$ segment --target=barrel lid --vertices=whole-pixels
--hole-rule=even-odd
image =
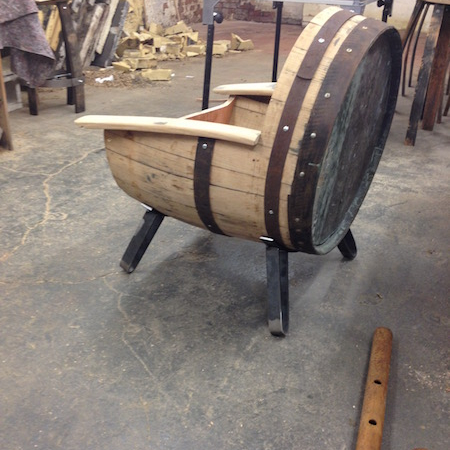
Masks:
[[[297,250],[321,254],[331,251],[343,239],[356,215],[369,188],[382,154],[394,113],[401,70],[401,40],[395,29],[375,20],[367,19],[360,23],[349,35],[331,64],[320,88],[302,139],[298,146],[298,160],[288,202],[289,230],[292,245]]]

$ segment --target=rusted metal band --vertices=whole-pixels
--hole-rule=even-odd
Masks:
[[[280,193],[283,171],[296,123],[299,114],[308,89],[318,67],[331,41],[338,31],[350,18],[357,14],[342,10],[333,15],[323,26],[311,44],[299,68],[288,95],[280,120],[274,141],[269,162],[265,188],[265,222],[268,235],[272,238],[281,246],[283,245],[279,223],[279,211]]]
[[[317,253],[312,237],[314,205],[318,181],[324,156],[327,150],[329,140],[338,115],[351,83],[360,63],[372,44],[386,28],[383,23],[373,20],[365,20],[356,26],[345,40],[330,66],[328,70],[316,100],[300,146],[295,174],[288,201],[290,241],[297,250],[313,253]],[[386,128],[378,140],[378,145],[373,152],[382,151],[386,139],[395,106],[396,92],[399,83],[392,82],[390,88],[387,108],[383,125]],[[402,51],[400,46],[398,50],[390,48],[392,53],[397,50]],[[336,80],[339,80],[339,86],[336,86]]]
[[[204,225],[211,231],[218,234],[224,234],[215,221],[211,208],[210,191],[210,182],[211,166],[215,142],[215,139],[199,137],[197,146],[194,169],[194,198],[197,212]]]

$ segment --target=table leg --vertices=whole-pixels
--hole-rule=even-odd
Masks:
[[[64,43],[65,43],[66,53],[66,68],[71,78],[78,78],[82,81],[83,72],[79,55],[79,45],[77,41],[77,36],[74,29],[69,7],[66,3],[57,3],[58,11],[60,16]],[[67,96],[67,103],[75,106],[75,113],[85,112],[85,107],[84,84],[83,82],[78,85],[68,87]]]
[[[7,104],[7,96],[5,87],[4,83],[2,67],[1,56],[0,57],[0,146],[8,150],[12,150],[13,148],[12,139],[9,121],[9,116]]]
[[[432,64],[429,83],[424,108],[422,126],[423,130],[433,130],[434,125],[438,109],[441,102],[444,91],[445,78],[450,52],[450,6],[439,5],[444,11],[434,56]],[[436,4],[435,8],[439,7]]]
[[[424,53],[416,87],[415,95],[412,106],[410,115],[408,128],[405,140],[405,145],[414,146],[417,134],[418,124],[421,118],[423,111],[427,89],[429,83],[431,68],[440,31],[444,16],[444,7],[441,5],[435,5],[429,28],[429,30],[425,46]]]

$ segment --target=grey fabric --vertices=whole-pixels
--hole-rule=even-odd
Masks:
[[[11,69],[21,78],[27,82],[33,87],[41,85],[49,77],[53,70],[55,57],[46,39],[44,31],[38,17],[38,9],[34,0],[0,0],[0,48],[10,47],[11,57]]]

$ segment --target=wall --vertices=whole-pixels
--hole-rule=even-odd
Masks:
[[[175,24],[178,20],[183,20],[188,23],[202,22],[202,14],[203,0],[129,0],[130,4],[134,3],[143,2],[145,7],[144,12],[146,23],[154,22],[167,26]],[[243,0],[222,0],[216,5],[215,10],[222,12],[226,20],[237,20],[261,22],[275,22],[276,12],[272,7],[273,1]],[[284,23],[290,23],[301,24],[303,15],[303,4],[289,2],[284,4],[283,9],[283,19]]]
[[[222,12],[225,19],[234,20],[239,20],[259,22],[275,22],[276,18],[276,10],[273,9],[273,1],[239,0],[222,0],[216,5],[216,10]],[[283,22],[286,23],[301,24],[303,16],[303,4],[288,2],[283,4]]]
[[[394,0],[392,17],[388,17],[388,23],[399,29],[405,29],[415,4],[415,0]],[[327,6],[325,5],[312,4],[305,4],[304,11],[304,23],[309,21],[316,14]],[[383,8],[377,6],[377,2],[375,1],[366,6],[364,13],[365,16],[375,18],[381,20]],[[332,3],[332,0],[329,1]]]
[[[146,23],[155,22],[167,26],[172,25],[182,19],[188,23],[202,22],[202,14],[203,0],[129,0],[130,4],[134,2],[144,2],[144,12]],[[261,22],[275,22],[276,13],[272,7],[273,1],[245,0],[221,0],[216,6],[216,11],[221,11],[227,20],[239,20]],[[307,23],[314,15],[327,6],[322,4],[307,3],[307,4],[287,2],[283,5],[283,23]],[[394,0],[393,11],[393,16],[388,19],[388,23],[393,25],[400,29],[405,28],[414,6],[416,0]],[[366,7],[364,15],[378,19],[381,19],[383,9],[378,7],[375,1]]]

